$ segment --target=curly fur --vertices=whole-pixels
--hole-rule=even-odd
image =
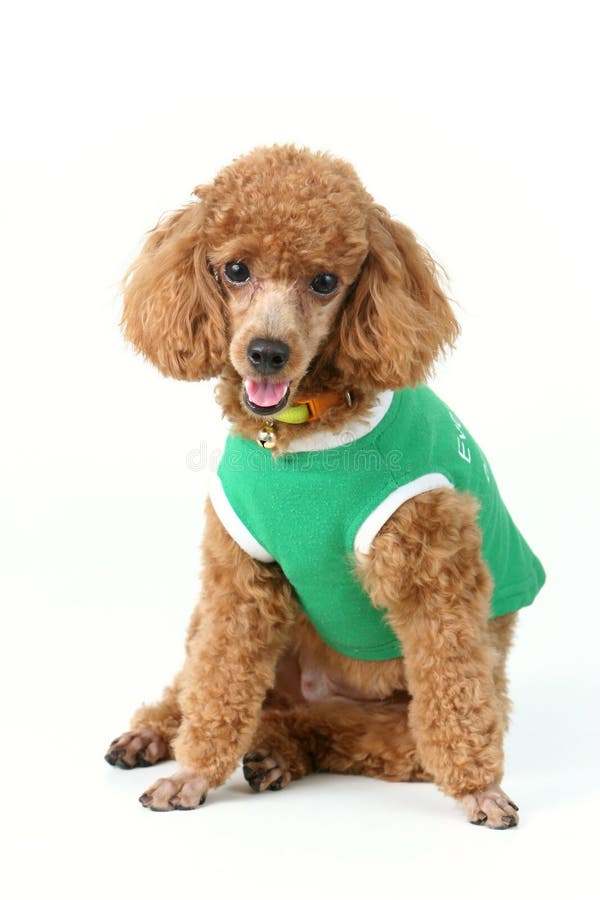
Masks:
[[[374,390],[414,385],[425,380],[436,357],[457,338],[458,325],[440,287],[434,261],[406,227],[394,221],[383,207],[376,205],[348,164],[327,155],[286,146],[258,149],[221,172],[212,184],[194,189],[197,199],[159,224],[149,235],[141,254],[124,280],[123,330],[127,339],[165,374],[193,381],[220,375],[219,403],[241,433],[254,437],[256,423],[240,407],[240,366],[246,346],[244,324],[257,329],[256,295],[252,299],[252,315],[214,275],[230,259],[252,259],[257,276],[285,293],[280,306],[279,336],[299,336],[306,327],[311,331],[291,349],[302,359],[295,385],[305,392],[354,388],[356,416],[368,409]],[[298,287],[316,272],[336,270],[344,291],[332,304],[317,308]],[[337,424],[338,411],[333,410],[329,418],[307,429]],[[289,428],[281,427],[280,447],[284,448],[291,435]]]
[[[202,379],[218,374],[224,364],[227,348],[223,301],[206,266],[206,252],[203,241],[204,211],[199,204],[192,203],[158,225],[149,236],[140,256],[128,272],[124,284],[124,302],[123,321],[125,337],[142,352],[166,375],[182,379]]]
[[[482,558],[476,504],[471,497],[437,489],[406,503],[387,522],[356,569],[375,605],[381,607],[404,647],[405,657],[376,663],[346,658],[324,644],[299,609],[292,589],[278,565],[260,563],[247,556],[228,535],[208,503],[203,554],[203,594],[189,626],[185,667],[158,703],[141,707],[132,720],[132,730],[110,746],[108,761],[127,767],[174,755],[181,768],[172,778],[159,780],[140,800],[153,809],[186,808],[202,803],[207,789],[221,785],[245,753],[244,771],[253,789],[277,788],[312,771],[359,773],[392,780],[434,780],[444,792],[464,800],[470,819],[500,828],[516,823],[516,808],[497,786],[503,770],[502,738],[510,715],[505,666],[516,614],[488,621],[491,580]],[[195,189],[196,199],[155,228],[125,280],[124,335],[166,375],[192,380],[218,375],[217,398],[238,432],[254,438],[258,419],[242,403],[243,379],[252,375],[245,351],[250,336],[285,339],[292,350],[287,368],[292,400],[301,392],[351,390],[353,406],[334,408],[303,431],[337,428],[367,414],[380,389],[397,389],[424,381],[438,355],[453,344],[459,328],[438,280],[436,264],[410,231],[371,199],[349,164],[327,155],[288,146],[258,149],[220,172],[212,184]],[[336,272],[340,286],[330,298],[316,298],[309,285],[318,272]],[[222,273],[230,260],[248,261],[253,275],[247,285],[230,285]],[[296,426],[279,427],[279,446],[284,452]]]
[[[390,387],[399,388],[424,382],[435,359],[445,347],[452,344],[457,337],[458,327],[449,305],[437,281],[435,263],[427,251],[419,245],[409,228],[392,220],[383,206],[372,206],[368,221],[369,253],[351,303],[344,309],[339,326],[336,363],[348,376],[362,385],[380,389]]]

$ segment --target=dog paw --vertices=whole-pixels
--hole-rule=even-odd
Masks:
[[[166,741],[152,729],[143,728],[125,733],[111,743],[104,758],[111,765],[126,769],[150,766],[169,757],[169,747]]]
[[[191,810],[204,804],[208,790],[208,781],[194,770],[183,769],[176,772],[172,776],[157,780],[145,793],[140,796],[139,801],[143,806],[154,811]]]
[[[264,749],[248,751],[243,759],[243,774],[253,791],[262,792],[268,789],[274,791],[283,789],[291,781],[291,775],[284,760],[277,754]]]
[[[518,808],[497,784],[493,784],[481,791],[466,795],[461,800],[470,822],[477,825],[483,825],[489,828],[500,830],[514,827],[519,823]]]

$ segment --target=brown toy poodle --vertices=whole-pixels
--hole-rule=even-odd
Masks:
[[[173,775],[156,780],[139,800],[152,810],[192,809],[204,803],[208,791],[224,783],[243,757],[245,777],[254,791],[277,790],[313,771],[370,775],[392,781],[434,781],[445,793],[461,801],[471,822],[500,830],[518,824],[517,805],[502,791],[503,739],[510,715],[505,667],[518,609],[532,602],[544,579],[543,570],[506,511],[483,453],[457,417],[423,384],[437,356],[454,342],[459,328],[436,277],[436,265],[410,231],[373,202],[349,164],[325,154],[285,146],[257,149],[221,171],[212,184],[195,189],[196,199],[157,225],[125,280],[124,335],[166,375],[193,381],[218,376],[216,396],[232,428],[206,509],[202,594],[188,629],[185,666],[157,704],[143,706],[133,717],[131,730],[112,743],[105,759],[126,769],[175,758],[179,767]]]

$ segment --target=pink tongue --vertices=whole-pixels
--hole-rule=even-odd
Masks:
[[[283,398],[289,385],[289,381],[278,383],[263,382],[250,379],[246,379],[245,384],[246,393],[251,403],[257,406],[264,407],[276,406]]]

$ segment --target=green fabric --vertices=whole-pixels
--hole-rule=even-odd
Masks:
[[[218,471],[228,502],[253,536],[279,564],[296,591],[300,603],[324,642],[343,654],[359,659],[378,660],[402,656],[402,648],[380,610],[375,609],[353,573],[354,541],[357,530],[369,514],[395,489],[429,473],[442,473],[458,491],[470,491],[480,502],[479,522],[483,536],[482,550],[495,584],[490,613],[493,618],[531,604],[546,579],[541,564],[529,548],[505,508],[483,453],[453,413],[430,389],[424,386],[396,392],[385,416],[367,435],[334,449],[283,454],[275,458],[271,452],[240,436],[229,436]]]

